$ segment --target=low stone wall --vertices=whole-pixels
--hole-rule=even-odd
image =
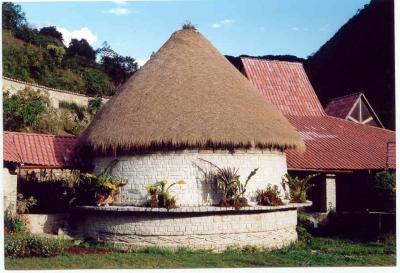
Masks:
[[[59,103],[62,101],[66,101],[70,103],[75,103],[81,106],[87,106],[89,100],[95,98],[93,97],[87,96],[83,94],[80,94],[64,90],[56,89],[34,84],[29,83],[9,78],[3,76],[2,80],[3,86],[2,85],[3,93],[7,91],[11,94],[15,94],[23,90],[28,87],[36,91],[38,90],[43,91],[49,94],[49,98],[52,106],[55,108],[59,108]],[[102,98],[104,104],[109,100],[107,98]]]
[[[67,225],[68,215],[64,213],[58,214],[23,214],[24,218],[28,221],[28,228],[31,233],[36,234],[53,234],[58,235],[60,229],[64,229]]]
[[[212,249],[220,252],[230,246],[241,246],[251,245],[271,249],[281,248],[289,245],[297,240],[296,226],[297,222],[297,207],[306,206],[311,204],[290,204],[276,207],[265,207],[259,206],[242,208],[242,210],[237,211],[230,208],[206,207],[189,207],[170,210],[133,207],[82,207],[73,212],[72,227],[76,236],[89,237],[99,241],[121,245],[131,248],[137,248],[149,246],[165,247],[174,249],[184,247],[195,249]]]

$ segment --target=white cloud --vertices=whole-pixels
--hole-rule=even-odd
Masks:
[[[121,16],[126,15],[130,13],[131,13],[129,9],[125,8],[117,7],[115,8],[111,8],[107,10],[104,10],[103,13],[115,14],[116,15]]]
[[[68,46],[70,42],[73,38],[78,39],[86,39],[90,45],[93,45],[97,40],[97,36],[87,27],[83,27],[80,29],[71,31],[65,28],[60,27],[56,27],[58,31],[62,33],[65,45]]]
[[[305,27],[293,27],[289,29],[292,31],[297,31],[295,32],[302,31],[309,31],[309,29]]]
[[[137,62],[139,66],[140,67],[141,67],[150,59],[148,58],[144,59],[137,60]]]
[[[112,2],[119,5],[126,5],[127,3],[127,1],[125,0],[111,0],[111,2]]]
[[[213,28],[220,28],[222,25],[218,23],[214,23],[210,26]]]
[[[214,23],[213,23],[209,26],[212,28],[217,29],[227,25],[233,24],[235,21],[232,19],[225,19],[218,22]]]

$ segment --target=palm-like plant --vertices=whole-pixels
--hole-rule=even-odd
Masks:
[[[297,176],[293,177],[288,174],[285,174],[284,178],[282,180],[282,185],[285,191],[286,192],[287,192],[287,188],[289,189],[289,193],[291,202],[296,203],[302,203],[306,202],[307,198],[307,192],[315,185],[311,184],[310,185],[310,180],[315,177],[319,175],[320,174],[313,174],[309,175],[302,179],[298,177]]]
[[[216,170],[215,177],[216,177],[217,187],[221,190],[222,194],[222,199],[219,206],[224,206],[233,205],[238,209],[242,206],[247,205],[247,199],[244,197],[248,183],[252,177],[256,174],[258,168],[251,171],[246,180],[244,184],[240,180],[240,176],[238,173],[239,168],[231,167],[219,167],[213,163],[209,161],[199,158],[199,159],[204,161],[208,163],[213,166]]]

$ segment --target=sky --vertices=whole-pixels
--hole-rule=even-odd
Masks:
[[[157,51],[165,42],[173,32],[181,28],[182,24],[188,21],[195,25],[200,32],[223,54],[237,56],[242,54],[253,55],[281,55],[288,54],[305,58],[318,50],[344,24],[364,6],[370,0],[212,0],[162,0],[154,1],[148,0],[134,1],[113,0],[115,1],[89,2],[19,2],[29,23],[36,28],[47,26],[56,26],[63,34],[66,44],[71,38],[85,38],[95,48],[99,48],[105,40],[114,50],[120,54],[134,57],[141,65],[147,60],[153,51]]]

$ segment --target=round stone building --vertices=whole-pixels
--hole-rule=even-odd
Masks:
[[[208,161],[220,167],[238,167],[241,179],[245,179],[253,169],[258,168],[256,175],[249,182],[246,194],[250,201],[256,201],[256,192],[270,184],[281,186],[282,178],[287,171],[285,149],[303,150],[305,146],[299,135],[284,116],[271,104],[267,102],[245,77],[205,38],[197,30],[185,29],[173,33],[171,37],[146,64],[135,73],[101,110],[78,140],[83,148],[91,150],[94,172],[100,172],[111,160],[118,159],[118,163],[113,167],[112,174],[128,179],[128,184],[122,188],[115,206],[105,207],[81,208],[83,222],[82,233],[103,241],[126,243],[138,246],[146,245],[187,246],[222,249],[235,242],[239,244],[252,243],[273,248],[286,245],[296,239],[296,208],[301,205],[291,204],[279,208],[255,206],[243,208],[239,211],[217,207],[220,196],[215,185],[207,181]],[[171,181],[185,180],[188,184],[172,188],[171,192],[176,198],[178,208],[169,210],[144,208],[148,198],[146,186],[163,179]],[[195,241],[204,236],[204,243]]]

